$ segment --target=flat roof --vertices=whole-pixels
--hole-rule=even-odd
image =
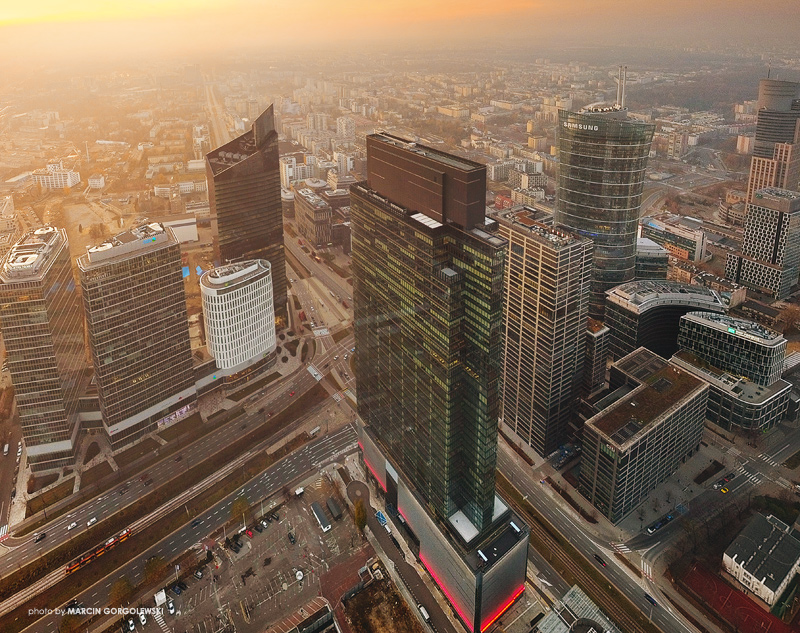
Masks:
[[[9,250],[0,265],[0,280],[6,283],[20,282],[29,279],[41,279],[56,253],[60,250],[59,246],[66,242],[66,237],[63,231],[51,226],[46,226],[26,232]]]
[[[782,345],[785,341],[784,337],[779,333],[760,324],[749,320],[738,318],[724,314],[701,312],[689,312],[681,318],[696,322],[711,328],[744,338],[757,341],[774,347]]]
[[[615,287],[605,292],[607,301],[618,304],[629,310],[640,313],[660,305],[679,303],[689,306],[703,307],[720,312],[724,312],[726,307],[720,295],[715,291],[704,286],[698,286],[670,280],[647,279],[626,283]]]
[[[383,132],[377,132],[371,136],[378,138],[385,143],[411,151],[417,154],[466,171],[471,171],[477,169],[484,169],[485,165],[466,159],[461,158],[424,145]]]

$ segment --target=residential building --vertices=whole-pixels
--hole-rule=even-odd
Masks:
[[[699,448],[703,433],[708,387],[706,383],[645,348],[640,348],[611,365],[610,383],[611,393],[597,404],[601,410],[589,419],[584,426],[582,459],[580,473],[579,490],[611,523],[617,523],[632,512],[655,488],[674,474],[682,464]]]
[[[61,160],[48,163],[46,168],[35,170],[32,175],[34,182],[38,184],[44,189],[59,189],[70,188],[80,183],[80,174],[72,169],[64,168],[63,163]]]
[[[271,106],[254,120],[251,129],[228,143],[206,155],[209,198],[211,205],[212,228],[216,228],[220,262],[225,263],[254,259],[265,259],[270,262],[276,318],[276,326],[280,329],[286,325],[287,313],[287,301],[278,145],[278,136],[274,126],[273,107]]]
[[[548,456],[567,440],[568,425],[574,414],[584,361],[585,330],[588,311],[589,280],[592,262],[592,244],[590,240],[537,222],[526,209],[519,211],[498,213],[493,216],[499,223],[499,233],[507,242],[503,320],[505,335],[502,420],[509,429],[541,456]]]
[[[588,314],[594,318],[603,319],[605,292],[614,287],[634,279],[638,222],[647,163],[655,125],[627,119],[627,110],[619,106],[601,107],[587,107],[580,112],[559,111],[557,139],[559,161],[555,221],[592,240],[594,244],[594,265],[592,279],[592,295]]]
[[[788,409],[791,384],[781,378],[787,342],[781,335],[757,323],[724,315],[689,312],[681,318],[679,340],[680,350],[671,358],[673,362],[711,385],[706,416],[708,420],[727,430],[766,430],[775,426],[784,416]]]
[[[528,529],[495,493],[497,426],[501,398],[503,281],[507,242],[495,234],[496,222],[485,217],[486,166],[383,133],[367,136],[367,180],[351,187],[353,288],[358,412],[366,424],[359,434],[363,459],[392,506],[396,507],[419,542],[419,558],[469,631],[483,631],[524,591]]]
[[[11,248],[0,265],[0,326],[28,462],[34,472],[53,470],[72,464],[78,428],[78,400],[89,373],[84,354],[84,327],[80,295],[74,280],[66,230],[48,226],[25,233]]]
[[[649,239],[665,248],[673,257],[698,263],[704,261],[706,246],[706,236],[701,227],[701,221],[665,212],[655,216],[643,217],[639,220],[639,233],[640,237]]]
[[[734,579],[747,595],[755,599],[757,603],[768,611],[773,607],[800,570],[800,539],[794,526],[789,526],[772,515],[766,516],[757,512],[723,553],[723,568],[727,575]]]
[[[135,226],[90,249],[77,260],[83,297],[90,349],[95,371],[103,424],[115,451],[162,426],[170,424],[192,411],[197,404],[179,244],[171,229],[157,223]]]
[[[735,282],[771,296],[776,299],[784,299],[789,296],[800,275],[800,192],[771,188],[758,190],[747,205],[744,235],[740,252],[728,254],[725,276]]]
[[[276,342],[274,308],[271,282],[270,265],[266,260],[252,260],[223,266],[204,273],[200,279],[203,313],[208,349],[227,384],[238,384],[248,381],[276,362]]]
[[[89,188],[94,189],[102,189],[105,185],[105,179],[103,174],[94,174],[89,177],[88,182]]]
[[[588,397],[604,388],[606,379],[607,363],[609,356],[610,329],[601,322],[589,317],[587,323],[585,349],[586,350],[583,374],[582,397]]]
[[[295,213],[298,230],[308,241],[310,245],[318,248],[325,247],[331,242],[331,226],[332,210],[330,205],[322,199],[322,197],[306,186],[295,191]]]
[[[355,119],[349,117],[338,117],[336,120],[336,130],[337,136],[346,139],[355,139],[356,129]]]
[[[717,292],[708,288],[674,281],[650,279],[628,283],[614,288],[606,293],[606,315],[605,324],[610,328],[609,351],[611,360],[620,359],[640,347],[644,347],[661,356],[668,358],[678,350],[677,343],[681,317],[691,311],[725,312],[726,306]]]

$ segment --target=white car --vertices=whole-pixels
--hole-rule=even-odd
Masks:
[[[135,624],[133,618],[129,618],[127,621],[128,631],[132,632],[135,631]]]
[[[89,527],[96,523],[97,522],[97,518],[96,517],[92,517],[87,523],[87,527]]]
[[[173,600],[169,600],[167,604],[168,612],[171,615],[175,615],[175,608]]]
[[[68,525],[67,529],[70,530],[71,530],[77,527],[77,522],[72,522],[72,523]]]
[[[146,626],[147,622],[147,620],[146,615],[142,612],[140,612],[139,615],[139,619],[142,626]]]

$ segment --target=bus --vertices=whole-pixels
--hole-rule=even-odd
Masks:
[[[319,525],[323,532],[327,532],[331,530],[331,525],[324,513],[321,506],[318,502],[312,502],[311,507],[312,511]]]

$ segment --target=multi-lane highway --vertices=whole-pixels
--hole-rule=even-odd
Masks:
[[[357,449],[357,433],[351,424],[344,428],[312,442],[270,467],[224,499],[206,510],[194,520],[166,537],[132,561],[82,592],[77,597],[87,608],[102,607],[108,604],[108,595],[111,585],[121,576],[126,576],[134,582],[142,580],[143,562],[154,556],[160,556],[169,562],[198,543],[201,539],[218,530],[230,520],[230,510],[233,500],[242,494],[254,502],[280,492],[284,487],[309,476],[333,460],[332,455],[342,460],[344,455]],[[49,614],[24,630],[31,633],[51,633],[58,630],[59,616]]]

